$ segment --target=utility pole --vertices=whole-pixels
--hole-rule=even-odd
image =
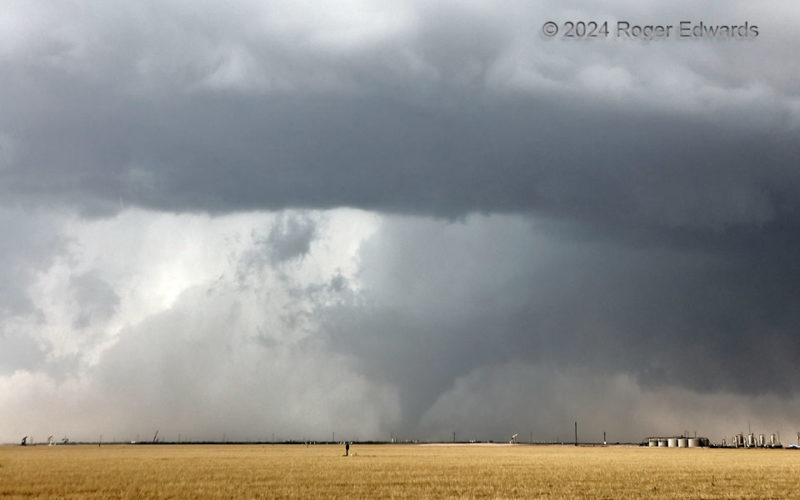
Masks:
[[[578,446],[578,440],[577,425],[577,421],[575,421],[574,424],[575,442],[575,446]]]
[[[456,433],[454,430],[453,435],[453,443],[457,442],[456,441]]]

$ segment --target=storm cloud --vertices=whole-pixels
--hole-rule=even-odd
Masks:
[[[158,429],[199,439],[329,438],[331,431],[354,438],[444,439],[456,430],[471,439],[503,439],[513,432],[533,432],[540,441],[567,434],[570,422],[594,416],[592,434],[610,430],[624,440],[689,429],[720,437],[740,430],[745,422],[794,433],[800,292],[800,173],[800,69],[794,56],[800,10],[790,6],[721,2],[563,4],[559,2],[229,3],[144,2],[116,4],[13,2],[0,14],[0,340],[0,440],[65,432],[91,440],[101,433],[126,439]],[[612,32],[618,19],[637,24],[756,24],[760,35],[750,39],[625,40]],[[572,40],[542,35],[543,23],[606,20],[612,31],[608,39]]]

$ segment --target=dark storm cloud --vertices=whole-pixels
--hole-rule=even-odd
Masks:
[[[666,384],[710,394],[778,394],[787,398],[796,392],[792,383],[800,373],[795,361],[800,351],[792,333],[800,322],[796,313],[798,269],[792,257],[793,241],[768,242],[766,237],[756,238],[764,247],[713,251],[628,244],[608,239],[564,238],[570,229],[558,224],[528,225],[523,218],[496,217],[446,225],[398,220],[387,221],[381,234],[364,248],[362,277],[366,300],[325,310],[322,323],[334,349],[357,355],[370,377],[395,383],[405,403],[405,418],[414,423],[458,379],[483,366],[509,363],[559,365],[563,371],[586,370],[605,376],[630,373],[643,389],[654,390]]]
[[[108,123],[103,119],[77,129],[72,116],[53,116],[36,131],[42,135],[17,167],[3,172],[6,199],[48,198],[53,202],[76,204],[86,210],[117,209],[119,204],[139,204],[157,209],[225,211],[256,208],[357,206],[372,209],[451,216],[473,211],[539,211],[572,217],[672,226],[760,225],[798,209],[792,195],[798,184],[796,171],[788,167],[800,153],[791,133],[782,130],[769,135],[687,119],[668,118],[651,114],[630,116],[619,110],[598,106],[588,109],[538,99],[466,98],[446,109],[433,103],[422,112],[405,103],[369,98],[309,96],[245,101],[215,96],[199,103],[192,100],[142,105],[142,109]]]
[[[107,213],[132,204],[163,210],[231,211],[258,208],[353,206],[383,211],[454,216],[476,211],[505,212],[533,211],[611,225],[705,228],[764,224],[796,211],[797,170],[790,167],[798,155],[797,119],[786,107],[794,96],[784,79],[797,69],[773,70],[783,62],[769,51],[780,44],[768,37],[747,43],[699,43],[625,44],[608,41],[582,46],[541,38],[534,24],[544,15],[560,15],[560,9],[471,7],[417,8],[412,16],[396,6],[377,17],[402,18],[383,33],[350,40],[333,26],[308,20],[283,33],[276,25],[287,13],[245,5],[243,10],[217,11],[188,20],[167,9],[97,10],[109,24],[94,23],[67,11],[66,25],[87,33],[62,30],[12,53],[5,62],[2,130],[15,151],[13,164],[1,172],[4,199],[33,204],[40,201],[77,206],[87,213]],[[686,96],[659,84],[653,71],[685,75]],[[551,83],[515,83],[522,74]],[[236,21],[244,21],[245,30],[233,30]]]
[[[192,432],[216,439],[228,424],[244,428],[264,413],[296,437],[309,425],[359,427],[359,405],[369,409],[369,437],[385,437],[388,425],[402,432],[439,431],[454,422],[471,432],[500,433],[519,424],[516,416],[498,419],[494,407],[539,418],[543,432],[595,409],[634,440],[662,413],[675,416],[705,403],[733,412],[762,403],[788,420],[797,405],[773,400],[796,397],[800,284],[799,126],[796,8],[726,2],[583,6],[520,2],[463,5],[398,3],[306,8],[273,4],[199,5],[192,16],[175,3],[46,7],[33,2],[9,6],[0,52],[0,225],[0,314],[3,352],[25,352],[0,358],[4,372],[38,365],[44,355],[12,322],[19,315],[37,318],[37,307],[63,288],[30,289],[65,245],[58,235],[72,230],[51,221],[16,219],[35,210],[79,212],[81,222],[138,207],[150,208],[113,234],[139,241],[142,231],[167,211],[224,214],[249,210],[284,210],[239,255],[211,251],[205,258],[234,267],[174,286],[175,275],[196,273],[170,261],[176,271],[144,266],[132,274],[157,278],[148,292],[109,278],[123,271],[73,270],[67,258],[52,280],[65,276],[75,304],[66,308],[67,326],[80,329],[108,319],[116,330],[63,335],[41,318],[55,346],[107,344],[85,383],[76,394],[112,394],[127,426],[133,413],[150,424],[184,418]],[[762,36],[749,41],[576,42],[543,39],[540,23],[579,16],[660,23],[693,20],[761,23]],[[324,222],[290,208],[364,208],[381,214],[381,227],[367,241],[323,242]],[[294,275],[317,243],[331,253],[354,244],[355,270],[339,272],[313,283]],[[190,243],[140,244],[156,264],[199,247],[213,231],[199,232]],[[61,387],[39,373],[0,379],[8,387]],[[127,299],[168,308],[126,311],[125,320],[113,321]],[[29,406],[22,388],[5,396],[19,408]],[[531,385],[541,407],[517,401]],[[682,432],[677,418],[664,422],[666,432]],[[226,249],[249,239],[235,234]],[[195,420],[186,408],[201,401]]]

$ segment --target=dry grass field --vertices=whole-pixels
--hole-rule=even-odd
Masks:
[[[141,446],[113,445],[109,446],[0,447],[0,498],[241,498],[389,498],[681,498],[800,498],[800,452],[785,450],[650,449],[635,447],[509,446],[353,445],[350,457],[343,457],[343,446],[261,445],[171,445]]]

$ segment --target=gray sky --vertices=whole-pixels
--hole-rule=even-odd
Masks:
[[[170,2],[7,2],[0,14],[0,381],[0,441],[17,441],[21,436],[136,439],[160,430],[166,439],[254,439],[403,438],[505,439],[514,432],[543,441],[567,436],[575,419],[590,439],[638,440],[649,434],[695,431],[718,439],[746,429],[797,433],[800,277],[800,116],[799,9],[790,3],[697,2],[179,2]],[[758,37],[679,37],[679,22],[757,26]],[[640,25],[673,25],[671,38],[647,41],[616,36],[617,21]],[[565,21],[608,21],[608,38],[571,40],[562,37]],[[548,39],[541,30],[546,21],[556,21],[562,33]]]

